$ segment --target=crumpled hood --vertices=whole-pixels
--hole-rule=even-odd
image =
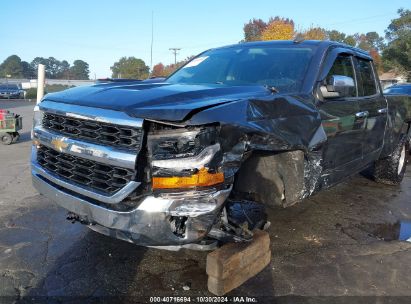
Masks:
[[[131,116],[142,118],[157,120],[176,121],[183,121],[192,111],[196,111],[229,102],[245,98],[268,95],[269,91],[262,87],[258,86],[238,86],[210,85],[190,85],[159,83],[113,84],[99,84],[91,86],[74,88],[55,93],[47,94],[44,99],[69,104],[84,106],[101,108],[124,112]]]

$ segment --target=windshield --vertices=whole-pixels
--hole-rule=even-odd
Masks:
[[[11,89],[15,90],[14,89],[18,90],[19,89],[17,85],[13,84],[0,84],[0,90],[7,90],[5,89],[9,90]]]
[[[168,78],[167,82],[178,84],[213,84],[236,85],[262,85],[274,87],[281,92],[295,92],[299,91],[302,85],[306,71],[313,54],[313,49],[309,47],[287,46],[267,46],[249,47],[241,46],[212,50],[204,53],[194,59]]]

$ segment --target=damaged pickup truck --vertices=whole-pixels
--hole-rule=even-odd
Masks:
[[[86,224],[95,231],[140,245],[171,249],[185,248],[209,249],[223,242],[251,240],[253,229],[268,227],[263,207],[278,205],[287,207],[366,169],[376,181],[391,184],[400,184],[406,167],[406,154],[411,118],[410,97],[396,95],[384,96],[371,57],[363,51],[339,43],[311,41],[278,41],[246,43],[209,50],[199,55],[163,81],[109,82],[46,95],[35,110],[33,131],[32,164],[33,183],[39,192],[69,211],[69,219]]]

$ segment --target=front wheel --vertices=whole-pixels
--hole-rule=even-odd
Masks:
[[[0,135],[0,137],[2,144],[6,145],[10,145],[12,143],[13,139],[12,135],[9,133],[4,133]]]
[[[397,185],[401,183],[403,179],[405,173],[407,162],[407,148],[408,146],[406,140],[401,140],[399,145],[391,155],[383,159],[377,160],[374,165],[373,172],[373,176],[376,182],[392,185]]]

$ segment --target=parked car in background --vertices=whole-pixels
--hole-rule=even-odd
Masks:
[[[6,98],[10,99],[11,98],[16,99],[20,99],[24,98],[24,90],[21,89],[18,84],[12,83],[6,83],[4,84],[0,84],[0,98]]]
[[[384,90],[384,94],[395,94],[410,95],[411,97],[411,83],[402,83],[400,84],[395,84],[389,87]]]

